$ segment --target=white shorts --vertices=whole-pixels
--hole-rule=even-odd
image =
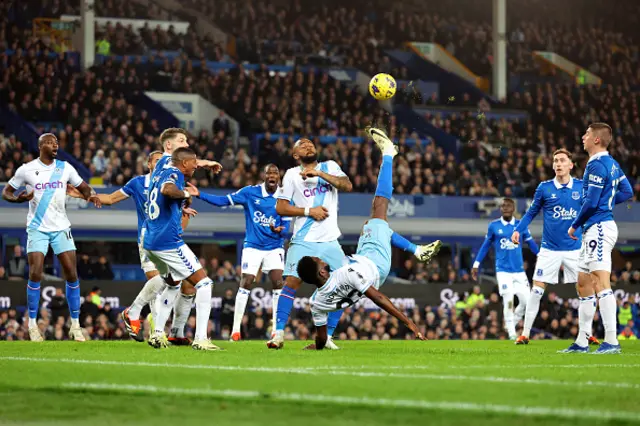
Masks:
[[[496,277],[499,289],[499,295],[502,296],[509,294],[524,295],[529,293],[530,289],[529,281],[525,272],[510,273],[508,272],[497,272]]]
[[[562,251],[553,251],[545,248],[541,248],[537,258],[534,276],[534,281],[537,281],[548,284],[558,284],[559,271],[562,265],[564,273],[564,283],[576,283],[578,272],[578,261],[580,250]]]
[[[607,221],[594,224],[582,235],[582,246],[579,257],[578,268],[580,272],[588,273],[596,271],[604,271],[611,272],[612,262],[612,251],[617,241],[618,235],[618,228],[614,221]]]
[[[241,260],[242,269],[242,273],[256,276],[261,266],[263,272],[268,272],[272,270],[284,270],[284,248],[279,248],[267,251],[253,248],[243,248]]]
[[[160,251],[145,250],[151,260],[155,265],[160,275],[164,277],[170,274],[175,282],[182,281],[189,277],[202,268],[198,258],[186,244],[175,249]]]
[[[149,272],[157,271],[157,269],[155,265],[149,258],[147,251],[143,248],[142,244],[139,244],[139,254],[141,267],[145,274]]]

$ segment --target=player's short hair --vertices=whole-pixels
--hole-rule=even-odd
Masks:
[[[571,152],[564,148],[559,148],[561,149],[557,149],[553,154],[553,157],[557,156],[555,155],[563,154],[567,156],[570,161],[573,161]]]
[[[269,168],[274,167],[279,171],[279,170],[278,166],[273,163],[268,163],[270,164],[265,165],[263,169],[264,174],[265,173],[267,172]]]
[[[509,203],[513,205],[515,208],[516,203],[515,202],[512,198],[505,197],[504,199],[503,197],[503,202]]]
[[[166,142],[167,142],[173,139],[177,136],[181,134],[188,138],[188,133],[185,129],[179,128],[166,128],[160,135],[159,139],[163,149],[166,147]]]
[[[149,161],[156,155],[163,155],[163,152],[158,150],[156,150],[149,153],[148,157],[148,161]]]
[[[44,133],[38,137],[38,146],[40,146],[43,142],[44,138],[49,137],[53,137],[57,142],[57,137],[52,133]]]
[[[313,143],[310,139],[305,138],[301,138],[297,140],[294,145],[294,148],[296,148],[301,144],[304,142],[308,142]]]
[[[320,284],[319,275],[319,266],[313,258],[309,256],[305,256],[300,259],[297,266],[297,272],[299,277],[302,281],[316,286]]]
[[[603,146],[606,148],[608,147],[612,140],[612,133],[613,135],[612,129],[608,124],[600,122],[590,124],[589,128],[593,130],[598,132],[598,137],[600,137]]]
[[[181,147],[172,152],[172,162],[175,164],[179,163],[184,160],[192,157],[196,157],[196,153],[191,148],[185,147]]]

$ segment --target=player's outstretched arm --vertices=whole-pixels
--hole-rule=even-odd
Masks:
[[[370,286],[365,293],[366,296],[378,306],[405,324],[416,336],[420,340],[427,340],[420,332],[416,324],[403,314],[390,300],[387,296],[380,292],[374,287]]]
[[[101,208],[102,203],[96,192],[84,181],[79,184],[76,188],[82,195],[82,198],[88,201],[93,203],[97,208]]]
[[[214,174],[217,174],[222,171],[223,168],[221,164],[215,161],[210,160],[198,159],[197,162],[197,167],[200,168],[208,168],[212,170]]]

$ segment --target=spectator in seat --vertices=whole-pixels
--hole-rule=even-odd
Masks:
[[[8,265],[8,280],[24,280],[25,278],[27,267],[27,260],[23,253],[22,247],[17,244],[14,248],[14,252],[13,257],[9,260]]]
[[[96,279],[105,280],[113,280],[114,276],[110,263],[105,256],[100,256],[97,263],[93,266],[93,272]]]

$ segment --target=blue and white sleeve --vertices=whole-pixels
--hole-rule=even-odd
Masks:
[[[484,241],[477,254],[476,259],[473,265],[474,269],[478,268],[488,253],[491,247],[494,237],[493,230],[491,224],[490,224]]]
[[[582,205],[580,211],[571,226],[572,228],[576,229],[580,228],[597,209],[606,179],[607,170],[604,165],[596,161],[588,165],[585,174],[583,185],[586,183],[588,187],[587,193]]]
[[[625,175],[621,176],[618,186],[618,191],[615,195],[614,202],[616,205],[625,202],[633,197],[633,188],[628,180]]]
[[[539,247],[530,233],[530,232],[527,228],[523,234],[523,241],[527,242],[528,245],[532,252],[536,255],[538,255],[539,251]]]
[[[525,214],[520,221],[515,230],[521,234],[525,232],[532,221],[537,215],[540,211],[544,203],[542,184],[539,184],[535,192],[533,201],[529,208]]]

